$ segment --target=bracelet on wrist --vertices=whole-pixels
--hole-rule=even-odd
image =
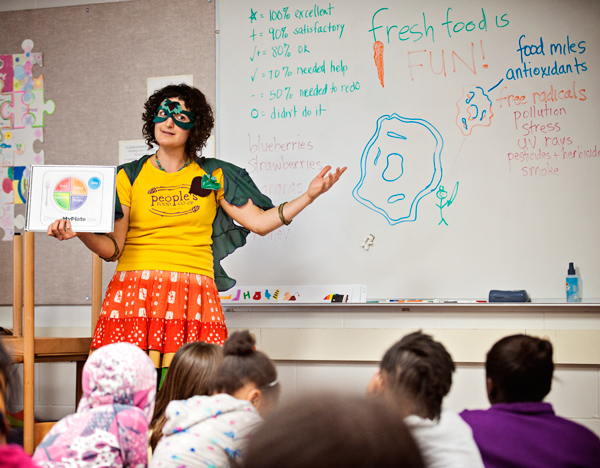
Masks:
[[[114,237],[109,234],[105,233],[102,234],[112,240],[113,244],[114,244],[115,250],[112,256],[107,258],[103,257],[99,257],[103,260],[107,262],[112,262],[119,256],[120,252],[119,246],[114,238]]]
[[[279,217],[281,221],[284,225],[290,225],[292,221],[293,220],[289,220],[289,221],[284,217],[283,210],[284,205],[288,202],[284,202],[280,204],[278,209]]]

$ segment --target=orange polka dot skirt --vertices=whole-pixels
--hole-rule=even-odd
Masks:
[[[155,350],[163,354],[175,353],[186,342],[201,341],[222,345],[228,336],[226,325],[217,289],[213,279],[204,275],[165,271],[116,271],[108,286],[101,313],[92,342],[92,349],[96,349],[108,344],[119,342],[130,342],[145,351]]]

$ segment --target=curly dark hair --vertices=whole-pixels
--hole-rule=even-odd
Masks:
[[[187,156],[190,160],[196,157],[196,154],[201,151],[209,137],[214,124],[214,118],[212,108],[208,103],[204,94],[196,88],[184,84],[170,85],[156,91],[149,97],[144,106],[145,109],[142,117],[143,123],[142,133],[149,148],[154,144],[158,144],[155,135],[155,124],[153,120],[160,105],[166,98],[177,98],[183,101],[190,112],[195,115],[195,120],[194,125],[190,132],[186,145],[185,150]]]
[[[381,372],[385,372],[391,388],[400,394],[407,394],[414,404],[420,416],[434,420],[440,417],[443,398],[449,393],[452,383],[452,375],[455,370],[455,365],[449,353],[441,343],[434,341],[431,336],[418,331],[407,335],[389,349],[385,354],[380,365]]]
[[[253,383],[268,397],[276,402],[279,398],[280,388],[277,378],[277,371],[273,363],[267,355],[255,349],[256,342],[247,329],[232,333],[224,345],[223,352],[223,361],[213,376],[212,389],[219,393],[226,393],[231,395],[248,383]]]

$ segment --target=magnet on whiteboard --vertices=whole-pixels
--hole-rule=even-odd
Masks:
[[[372,245],[373,247],[375,236],[371,234],[366,237],[361,245],[367,252]]]

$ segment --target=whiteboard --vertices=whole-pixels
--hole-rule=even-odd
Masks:
[[[600,2],[589,0],[560,1],[446,2],[427,0],[413,2],[293,0],[285,3],[263,0],[247,3],[219,0],[218,10],[218,156],[246,168],[259,187],[277,204],[300,195],[324,165],[349,167],[339,183],[287,226],[264,237],[250,234],[248,245],[224,261],[225,270],[241,284],[367,284],[368,298],[484,298],[491,289],[526,289],[535,300],[564,298],[568,262],[574,262],[580,276],[583,298],[600,298],[600,208],[600,159],[599,30]],[[368,235],[375,238],[368,251],[360,246]]]

